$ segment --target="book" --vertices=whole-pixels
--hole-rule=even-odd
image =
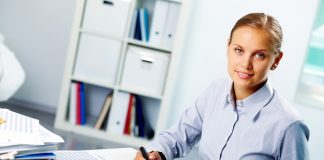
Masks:
[[[101,106],[101,110],[96,121],[94,128],[97,129],[101,129],[103,124],[105,120],[105,119],[109,118],[107,117],[112,101],[112,93],[108,93],[106,97],[102,107]]]
[[[127,135],[130,135],[131,133],[131,120],[132,110],[134,95],[131,94],[130,97],[128,104],[127,114],[126,117],[125,122],[124,129],[123,133]]]

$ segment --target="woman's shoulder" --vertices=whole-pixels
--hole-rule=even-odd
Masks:
[[[303,118],[297,110],[295,106],[283,97],[277,94],[276,95],[275,100],[271,108],[276,112],[276,117],[281,123],[286,125],[287,127],[297,121],[303,121]]]

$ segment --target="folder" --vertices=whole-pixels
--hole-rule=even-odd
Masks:
[[[131,133],[131,119],[133,106],[134,100],[134,95],[130,95],[130,97],[128,105],[127,114],[125,120],[124,131],[122,132],[126,135],[130,135]]]
[[[142,41],[144,42],[148,42],[149,40],[149,17],[147,8],[141,8],[140,11],[140,23],[141,33]]]
[[[150,41],[149,39],[150,44],[155,45],[161,45],[162,43],[163,36],[166,23],[168,10],[169,8],[169,2],[165,1],[157,0],[155,4],[153,18],[150,33]]]
[[[76,104],[77,88],[76,83],[72,82],[70,88],[70,94],[69,109],[69,122],[72,124],[76,124]]]
[[[111,105],[112,101],[112,93],[110,93],[106,96],[105,101],[103,105],[96,121],[94,128],[96,129],[100,129],[103,125],[105,119],[108,118],[107,116],[109,112],[109,109]]]
[[[169,48],[173,48],[172,47],[174,41],[174,39],[176,32],[177,24],[179,16],[180,10],[180,6],[179,4],[170,2],[169,5],[169,10],[166,22],[165,30],[163,34],[162,46]]]
[[[140,11],[141,10],[137,9],[136,14],[135,28],[134,35],[134,39],[138,40],[142,40],[142,36],[140,22]]]
[[[143,105],[141,100],[139,96],[136,95],[135,97],[136,101],[136,117],[135,124],[138,128],[137,129],[139,138],[140,137],[145,137],[145,122],[143,110]]]
[[[85,125],[86,123],[86,96],[85,89],[85,85],[84,83],[80,83],[80,97],[81,99],[80,108],[81,106],[80,110],[81,114],[80,112],[81,116],[81,125]]]
[[[116,96],[113,102],[110,113],[109,113],[107,129],[107,132],[111,133],[116,134],[122,135],[124,130],[125,123],[127,112],[130,96],[130,94],[125,92],[120,92],[115,95]]]
[[[79,82],[77,84],[77,88],[76,92],[77,90],[77,95],[76,100],[77,98],[76,103],[76,124],[80,125],[81,123],[81,86]]]
[[[130,27],[129,38],[133,39],[135,35],[135,31],[136,23],[138,8],[137,10],[136,8],[132,16],[132,19]]]

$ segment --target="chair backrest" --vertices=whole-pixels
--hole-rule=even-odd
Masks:
[[[0,36],[0,101],[5,101],[9,99],[21,86],[24,83],[25,79],[25,73],[23,69],[23,68],[14,54],[4,43],[4,37],[1,33]]]

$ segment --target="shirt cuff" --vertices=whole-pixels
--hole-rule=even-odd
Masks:
[[[166,158],[162,152],[158,152],[160,157],[161,157],[162,160],[166,160]]]

